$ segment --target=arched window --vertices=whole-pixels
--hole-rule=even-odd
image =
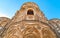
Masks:
[[[34,15],[34,14],[33,10],[28,10],[27,13],[27,15]]]

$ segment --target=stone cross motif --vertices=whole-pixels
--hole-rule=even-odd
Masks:
[[[39,8],[38,5],[34,4],[36,3],[30,2],[26,2],[28,3],[24,3],[21,7],[21,9],[16,12],[15,16],[11,19],[3,17],[0,17],[0,38],[60,38],[60,20],[58,19],[54,19],[48,20],[43,13]]]

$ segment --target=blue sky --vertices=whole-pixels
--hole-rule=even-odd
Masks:
[[[45,15],[48,19],[57,18],[59,18],[60,20],[60,0],[0,0],[0,17],[3,16],[10,18],[12,18],[15,14],[17,10],[19,10],[22,5],[26,2],[34,2],[38,5],[40,9]]]

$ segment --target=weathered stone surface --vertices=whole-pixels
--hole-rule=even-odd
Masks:
[[[9,29],[7,31],[5,36],[3,37],[6,38],[56,38],[56,36],[49,26],[46,24],[42,23],[38,21],[20,21],[22,22],[15,23],[10,25]]]
[[[59,38],[60,38],[60,19],[51,19],[50,21],[49,19],[49,24],[51,24],[51,28],[54,30],[58,37]]]
[[[9,18],[4,17],[0,17],[0,26],[4,27],[10,20]]]
[[[10,20],[9,18],[4,17],[0,17],[0,37],[1,35],[5,29],[4,29],[7,24]]]
[[[53,25],[51,24],[52,22],[51,21],[53,20],[48,20],[36,4],[32,2],[28,2],[22,5],[21,9],[16,12],[15,16],[11,20],[6,26],[4,25],[5,27],[4,28],[6,28],[6,30],[4,30],[4,32],[1,34],[1,38],[59,38],[57,37],[58,36],[57,33],[54,31],[56,29],[52,27],[54,26],[54,23],[53,23]],[[56,20],[54,22],[57,24],[57,22],[55,22]],[[2,22],[1,22],[2,23]],[[51,23],[50,22],[51,22]],[[59,23],[60,24],[60,23]],[[59,26],[60,27],[60,26]]]

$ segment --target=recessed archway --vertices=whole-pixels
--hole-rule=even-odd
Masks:
[[[34,14],[33,10],[29,9],[27,12],[27,15],[34,15]]]

